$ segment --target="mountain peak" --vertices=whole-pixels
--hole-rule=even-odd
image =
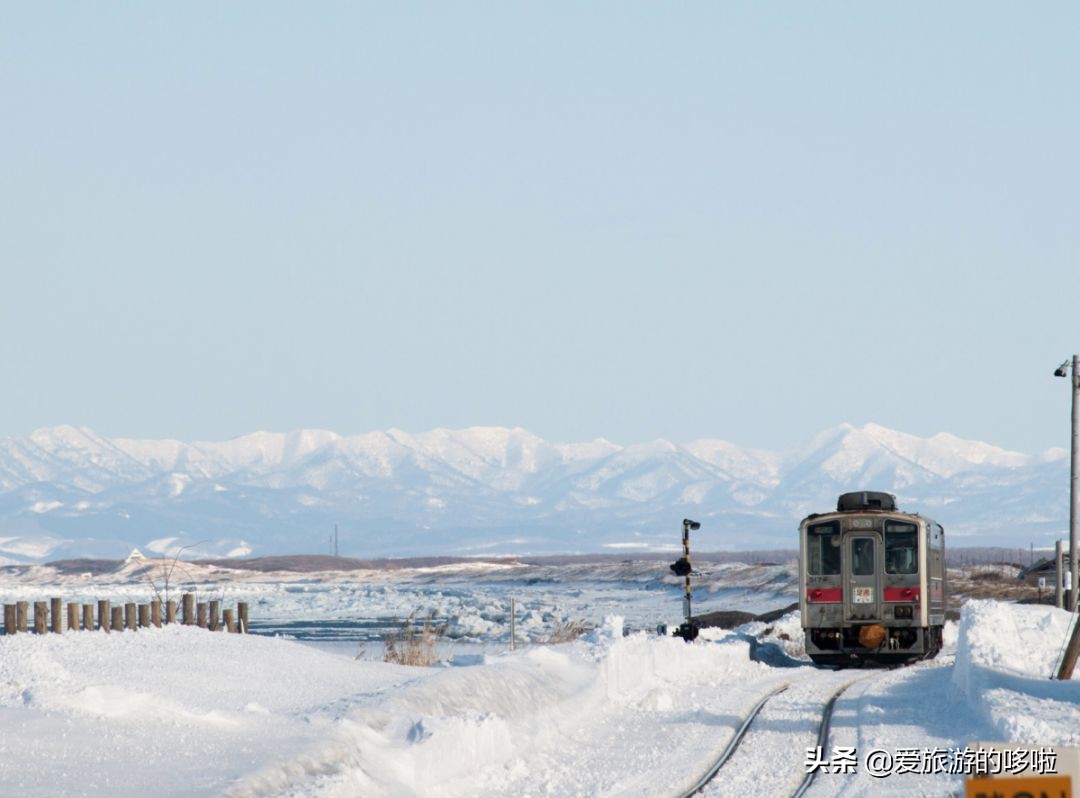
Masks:
[[[89,428],[63,424],[50,427],[39,428],[30,433],[29,439],[36,444],[44,448],[53,448],[66,447],[71,448],[84,447],[89,443],[96,445],[104,441]]]

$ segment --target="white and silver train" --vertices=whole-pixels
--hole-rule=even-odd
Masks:
[[[933,657],[941,648],[946,605],[945,533],[940,524],[919,514],[899,512],[893,494],[864,491],[841,494],[835,512],[808,515],[800,524],[800,609],[807,653],[816,664],[843,666],[870,663],[898,664]]]

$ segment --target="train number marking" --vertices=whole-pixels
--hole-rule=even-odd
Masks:
[[[853,603],[860,604],[868,604],[873,603],[873,587],[854,587]]]

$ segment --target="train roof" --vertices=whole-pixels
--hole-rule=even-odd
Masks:
[[[877,491],[858,491],[841,494],[837,502],[837,510],[823,513],[812,513],[805,517],[800,524],[810,520],[832,516],[837,516],[841,517],[854,514],[875,514],[918,518],[933,523],[938,523],[918,513],[905,512],[897,508],[895,495],[889,493]]]
[[[938,523],[930,518],[919,513],[908,512],[897,510],[886,511],[880,510],[851,510],[847,511],[831,511],[823,513],[812,513],[802,519],[801,523],[807,521],[834,517],[841,518],[853,515],[879,515],[885,517],[896,517],[901,516],[911,518],[916,518],[933,523]]]

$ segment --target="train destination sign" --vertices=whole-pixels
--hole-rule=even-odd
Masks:
[[[873,587],[860,587],[854,587],[853,603],[862,604],[869,604],[873,603]]]

